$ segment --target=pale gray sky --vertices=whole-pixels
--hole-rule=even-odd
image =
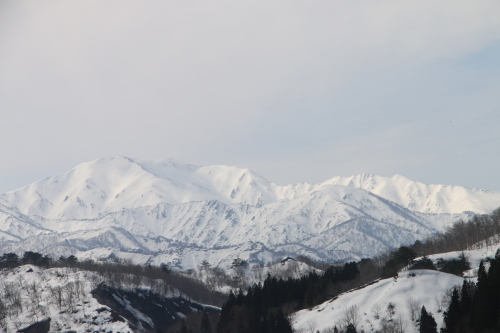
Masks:
[[[276,183],[319,182],[337,175],[346,176],[363,172],[389,176],[397,173],[418,181],[500,190],[500,5],[499,1],[437,0],[405,1],[398,0],[324,1],[277,0],[273,1],[64,0],[54,1],[7,0],[0,2],[0,193],[67,170],[84,161],[119,155],[148,159],[171,158],[194,164],[223,164],[247,167]]]

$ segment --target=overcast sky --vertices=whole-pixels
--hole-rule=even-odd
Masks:
[[[222,164],[246,167],[279,184],[323,181],[331,177],[367,173],[389,176],[397,173],[418,181],[500,190],[500,1],[430,0],[300,1],[296,0],[250,1],[89,0],[57,1],[0,0],[0,193],[60,173],[84,161],[120,155],[145,159],[171,158],[200,165]]]

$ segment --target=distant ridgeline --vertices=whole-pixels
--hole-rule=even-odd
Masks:
[[[278,185],[247,169],[221,165],[203,166],[187,164],[171,160],[146,161],[123,157],[100,159],[80,164],[71,170],[0,195],[0,253],[31,251],[58,256],[71,254],[96,260],[113,256],[139,263],[166,263],[181,269],[196,269],[205,259],[214,267],[229,268],[233,259],[239,257],[253,265],[264,265],[288,255],[295,257],[303,255],[317,261],[332,262],[354,261],[423,239],[437,232],[442,232],[455,221],[477,214],[489,213],[500,204],[500,193],[457,186],[426,184],[397,175],[390,177],[362,174],[350,177],[335,177],[317,184],[306,183]]]

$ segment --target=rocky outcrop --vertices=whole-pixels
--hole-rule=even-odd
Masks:
[[[50,317],[48,318],[43,320],[35,323],[25,328],[18,330],[18,333],[48,333],[50,329],[50,325],[51,319]]]
[[[155,332],[159,329],[163,329],[177,322],[189,314],[195,312],[209,312],[218,311],[217,307],[207,306],[189,301],[181,297],[168,298],[155,293],[147,289],[125,290],[111,287],[103,283],[92,291],[92,295],[99,303],[111,308],[114,313],[117,320],[121,317],[125,318],[131,325],[134,329]]]

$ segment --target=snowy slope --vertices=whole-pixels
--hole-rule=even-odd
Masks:
[[[427,185],[411,181],[401,176],[387,178],[369,175],[363,175],[346,178],[333,178],[321,184],[302,184],[279,186],[247,169],[224,166],[197,166],[170,160],[141,161],[124,157],[115,157],[83,163],[69,171],[0,196],[0,251],[22,251],[28,249],[50,253],[90,253],[94,250],[114,249],[117,254],[133,253],[147,256],[152,263],[161,260],[182,261],[185,268],[195,266],[201,262],[191,259],[211,251],[212,263],[229,262],[231,257],[244,256],[261,263],[270,258],[301,254],[323,260],[341,260],[367,257],[391,247],[413,242],[442,229],[454,221],[469,214],[465,210],[482,213],[500,205],[500,193],[437,185]]]
[[[0,273],[1,279],[0,283],[2,295],[7,292],[18,295],[19,306],[15,306],[15,301],[8,297],[1,297],[7,307],[7,316],[0,325],[0,332],[14,332],[29,325],[46,318],[51,318],[51,329],[54,331],[58,330],[84,332],[89,328],[115,332],[123,332],[132,331],[127,321],[114,319],[109,308],[98,303],[89,293],[93,287],[91,280],[91,273],[81,272],[75,272],[62,268],[43,270],[35,266],[25,265],[6,272]]]
[[[257,207],[282,200],[295,199],[332,185],[339,185],[363,189],[414,211],[425,213],[443,213],[454,214],[470,211],[478,213],[486,213],[500,206],[500,193],[457,186],[429,185],[413,181],[399,175],[388,177],[365,174],[348,177],[335,177],[323,183],[311,185],[306,183],[293,185],[280,186],[270,182],[250,170],[220,165],[210,166],[199,166],[181,163],[170,159],[166,160],[143,161],[124,157],[115,157],[96,160],[84,163],[65,173],[36,182],[20,189],[3,194],[0,199],[15,207],[23,214],[40,216],[51,219],[61,219],[94,218],[106,213],[128,208],[151,206],[161,203],[173,205],[190,202],[216,200],[227,205],[236,204],[246,204]]]
[[[419,182],[413,181],[401,175],[395,175],[391,177],[386,177],[370,174],[362,174],[349,177],[334,177],[323,184],[343,185],[351,187],[360,188],[397,203],[411,210],[425,213],[440,214],[444,213],[453,214],[469,211],[480,214],[490,213],[494,209],[498,208],[500,200],[500,193],[496,192],[479,189],[470,189],[462,186],[430,185]]]
[[[163,328],[176,322],[189,313],[201,311],[218,311],[215,307],[202,305],[180,297],[180,292],[170,286],[168,294],[164,295],[152,291],[150,287],[141,286],[123,289],[107,285],[110,281],[94,272],[78,271],[68,268],[58,268],[44,269],[31,265],[25,265],[13,269],[0,271],[0,300],[5,307],[0,309],[0,324],[0,333],[13,332],[44,320],[50,319],[50,332],[108,332],[113,333],[154,331],[159,326]]]
[[[14,206],[23,214],[53,219],[92,219],[107,213],[118,211],[124,208],[132,208],[156,205],[162,203],[173,205],[182,203],[214,200],[227,204],[238,203],[258,206],[277,200],[272,189],[275,185],[246,169],[223,166],[214,166],[204,167],[178,163],[172,160],[148,161],[139,161],[124,157],[116,157],[96,160],[84,163],[65,173],[39,181],[15,191],[5,193],[2,197],[5,201]]]
[[[366,286],[344,293],[333,299],[323,303],[313,308],[299,311],[293,317],[293,325],[297,332],[309,332],[312,325],[321,332],[336,325],[339,329],[342,325],[342,319],[348,309],[354,306],[359,316],[358,332],[362,329],[366,332],[379,330],[384,321],[391,319],[387,311],[387,304],[392,303],[396,306],[392,318],[393,323],[400,322],[404,324],[407,332],[418,332],[416,321],[412,319],[408,304],[410,298],[417,306],[419,312],[422,305],[434,315],[439,328],[443,321],[443,313],[446,309],[450,294],[449,290],[456,286],[461,287],[464,278],[449,274],[431,270],[409,270],[405,269],[399,272],[397,279],[393,278],[378,280]],[[482,246],[478,243],[476,249],[435,254],[427,257],[435,263],[440,258],[447,260],[456,259],[463,253],[469,261],[472,268],[464,273],[466,278],[475,282],[480,262],[489,258],[494,258],[499,246],[498,239],[494,246]]]
[[[442,312],[438,312],[436,297],[441,300],[448,290],[456,285],[460,286],[464,279],[450,274],[427,270],[414,270],[411,275],[409,272],[401,273],[397,279],[391,278],[381,280],[363,288],[341,294],[337,298],[321,304],[311,309],[302,310],[296,313],[293,320],[293,327],[298,332],[309,332],[312,325],[320,332],[336,325],[339,329],[342,325],[342,318],[348,309],[354,306],[359,316],[358,332],[362,330],[366,332],[380,330],[383,320],[390,320],[395,321],[401,319],[408,332],[416,332],[416,322],[412,320],[406,303],[411,299],[416,302],[418,310],[423,306],[434,315],[439,328],[442,323]],[[388,303],[392,303],[395,307],[391,318],[387,311]],[[375,313],[378,312],[378,319]]]

